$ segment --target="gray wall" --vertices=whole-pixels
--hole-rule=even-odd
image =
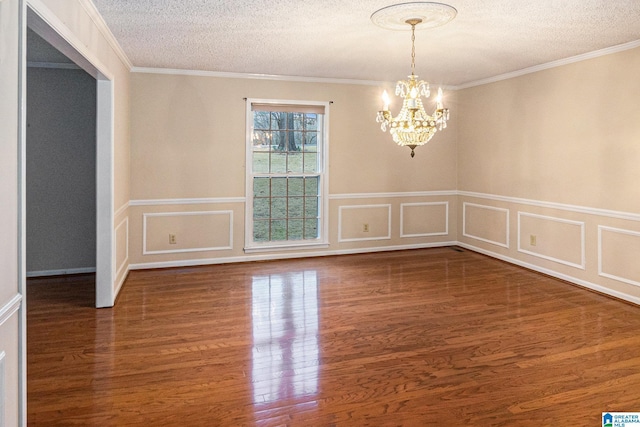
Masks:
[[[27,121],[26,148],[27,152],[26,187],[26,238],[27,272],[62,273],[82,269],[95,268],[96,240],[96,160],[96,80],[81,70],[42,68],[29,68],[27,72]]]

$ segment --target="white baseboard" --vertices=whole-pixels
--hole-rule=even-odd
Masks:
[[[130,270],[130,266],[128,266],[124,269],[124,273],[121,278],[117,283],[115,287],[114,296],[114,301],[116,300],[122,287],[128,276]]]
[[[26,273],[26,277],[30,278],[33,277],[43,277],[47,276],[68,275],[77,274],[96,273],[96,267],[87,267],[85,268],[81,268],[63,269],[53,270],[31,271]]]
[[[440,242],[411,245],[403,245],[337,250],[289,253],[274,253],[258,255],[219,258],[199,259],[131,264],[129,266],[129,270],[181,267],[185,267],[201,265],[209,265],[240,262],[274,260],[326,256],[354,254],[404,250],[427,248],[452,246],[458,243],[454,241],[448,241],[446,242]]]
[[[469,244],[457,241],[449,241],[412,245],[403,245],[337,250],[318,251],[301,253],[277,253],[247,256],[171,261],[130,264],[128,270],[137,270],[161,268],[186,267],[202,265],[210,265],[241,262],[288,259],[338,255],[369,253],[427,248],[457,246],[479,253],[522,267],[554,277],[591,290],[635,304],[640,306],[640,298],[604,287],[600,285],[513,258],[495,253]],[[117,289],[119,291],[129,271],[127,271]]]
[[[466,249],[476,252],[522,267],[551,276],[595,291],[604,294],[638,305],[640,305],[640,298],[624,293],[620,292],[580,279],[561,273],[525,262],[521,261],[517,259],[502,255],[489,251],[461,242],[457,242],[457,245]]]

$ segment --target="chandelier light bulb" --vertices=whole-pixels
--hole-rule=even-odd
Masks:
[[[390,99],[387,91],[385,89],[382,95],[382,96],[382,97],[384,104],[383,112],[384,111],[388,111],[389,109]]]

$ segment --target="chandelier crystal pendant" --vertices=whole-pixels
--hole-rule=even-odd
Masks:
[[[403,23],[411,27],[411,39],[412,43],[411,58],[411,74],[407,80],[401,80],[397,82],[395,94],[403,99],[402,108],[397,116],[393,117],[389,110],[390,98],[385,90],[383,94],[384,107],[382,111],[378,111],[376,120],[380,125],[383,132],[388,129],[397,145],[411,147],[411,158],[415,156],[414,149],[427,143],[437,131],[446,128],[449,117],[449,110],[443,106],[443,97],[442,88],[438,89],[436,100],[435,111],[430,115],[426,112],[422,99],[431,97],[429,83],[419,79],[415,74],[415,30],[417,25],[424,23],[430,27],[441,25],[451,20],[458,12],[450,6],[439,3],[423,2],[416,3],[406,3],[390,6],[379,10],[371,16],[372,21],[378,25],[391,29],[400,29],[398,25]]]

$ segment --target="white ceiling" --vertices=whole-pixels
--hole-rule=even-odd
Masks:
[[[376,0],[111,0],[92,0],[134,66],[143,67],[307,77],[384,81],[396,81],[410,73],[410,32],[385,30],[373,24],[369,16],[378,9],[402,1]],[[447,2],[458,10],[456,18],[445,26],[416,31],[416,74],[434,84],[457,86],[607,48],[640,40],[640,0],[452,0]]]

